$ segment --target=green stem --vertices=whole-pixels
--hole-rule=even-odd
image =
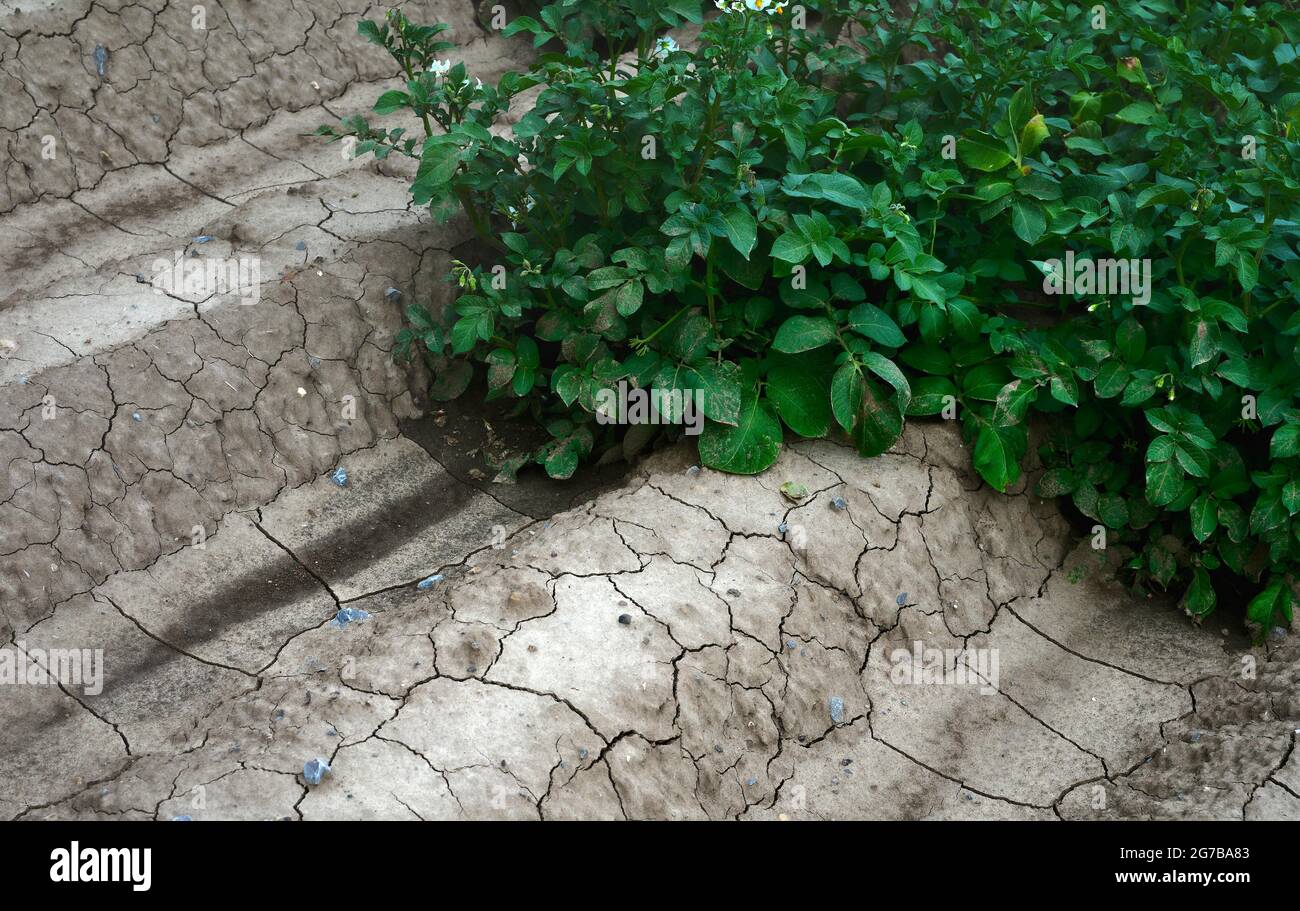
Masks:
[[[690,304],[685,304],[666,321],[657,328],[648,336],[643,339],[632,339],[628,342],[635,348],[643,348],[647,345],[683,313],[690,308]]]
[[[936,242],[937,229],[937,225],[943,213],[941,205],[942,197],[936,201],[936,211],[932,223],[931,241],[928,255],[933,256]]]
[[[706,257],[706,295],[708,315],[711,326],[716,330],[716,323],[714,299],[714,270],[712,254],[713,252],[713,246],[711,243],[708,255]]]
[[[617,65],[624,48],[624,40],[620,38],[618,42],[614,47],[610,58],[609,75],[608,77],[611,81],[617,78]]]
[[[598,217],[600,222],[603,227],[608,227],[610,223],[608,211],[608,201],[602,188],[602,184],[597,175],[597,179],[590,182],[594,188],[598,209]]]
[[[720,93],[710,84],[711,90],[715,93],[707,113],[704,134],[705,139],[704,144],[701,148],[701,156],[695,173],[689,186],[690,190],[694,191],[701,177],[707,161],[712,150],[713,142],[713,132],[716,126],[716,120],[720,105]]]
[[[472,227],[479,238],[499,252],[506,252],[507,249],[502,241],[490,232],[486,219],[474,203],[470,192],[464,188],[456,188],[455,193],[471,223]]]
[[[1265,195],[1264,218],[1264,229],[1266,237],[1270,234],[1273,217],[1271,213],[1271,190],[1267,190]],[[1251,317],[1252,291],[1246,291],[1243,295],[1243,309],[1247,319]],[[1260,261],[1265,247],[1261,245],[1254,255],[1254,263],[1257,276]]]
[[[1183,258],[1190,244],[1199,234],[1200,226],[1196,225],[1191,228],[1185,236],[1180,246],[1175,258],[1175,267],[1178,280],[1181,287],[1187,287],[1185,280],[1183,268]]]
[[[1281,304],[1291,302],[1293,302],[1284,297],[1275,301],[1257,314],[1256,318],[1261,320],[1275,309]]]
[[[401,62],[409,85],[409,83],[414,81],[414,77],[404,40],[402,46]],[[421,110],[420,115],[425,133],[425,140],[429,139],[433,135],[431,125],[427,111]]]

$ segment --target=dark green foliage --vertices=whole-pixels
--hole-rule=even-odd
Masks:
[[[437,76],[426,71],[446,45],[398,16],[362,28],[408,67],[408,90],[384,94],[375,111],[413,110],[431,130],[422,142],[372,128],[359,118],[322,133],[355,136],[377,156],[396,150],[421,159],[412,194],[441,214],[463,208],[497,258],[455,274],[463,294],[441,324],[416,306],[398,354],[421,344],[436,374],[435,394],[456,395],[469,383],[469,364],[483,365],[490,395],[516,398],[555,438],[531,457],[559,478],[620,439],[593,419],[596,392],[624,380],[650,388],[703,390],[708,421],[699,443],[702,462],[730,472],[757,473],[777,459],[784,430],[816,437],[841,427],[866,456],[887,450],[909,417],[946,414],[961,419],[980,475],[1001,491],[1019,481],[1032,415],[1045,416],[1041,495],[1067,497],[1124,551],[1136,586],[1183,592],[1186,609],[1199,619],[1216,607],[1215,581],[1238,575],[1254,593],[1248,617],[1262,627],[1290,620],[1300,536],[1300,337],[1299,15],[1281,5],[1147,0],[1107,5],[1103,24],[1089,7],[1046,0],[919,0],[902,22],[885,2],[809,2],[805,29],[781,13],[711,9],[695,50],[660,49],[664,29],[704,19],[700,2],[554,3],[511,24],[547,51],[531,71],[478,87],[458,65]],[[538,85],[541,93],[512,130],[490,133],[514,95]],[[1093,260],[1107,284],[1067,286],[1067,265]],[[1132,262],[1149,286],[1122,286],[1101,260]]]

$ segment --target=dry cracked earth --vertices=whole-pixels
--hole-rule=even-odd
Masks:
[[[1198,629],[1169,604],[1132,598],[1052,506],[1021,489],[1006,497],[980,487],[954,427],[913,425],[891,454],[865,461],[835,441],[796,443],[760,478],[726,476],[693,466],[689,448],[660,450],[598,495],[567,485],[540,499],[465,471],[449,426],[427,414],[426,375],[391,362],[404,302],[446,303],[444,273],[469,232],[456,224],[437,226],[409,203],[402,166],[354,160],[306,135],[320,123],[365,109],[395,76],[383,55],[356,38],[356,20],[382,15],[382,5],[344,0],[204,3],[204,28],[196,28],[191,2],[0,2],[0,593],[0,641],[37,662],[53,648],[103,649],[102,691],[70,684],[0,686],[0,819],[892,818],[1300,818],[1300,650],[1286,637],[1253,649],[1228,616]],[[178,254],[187,261],[257,256],[261,270],[256,303],[209,291],[156,293],[149,277]],[[484,29],[468,2],[407,3],[410,15],[449,22],[471,73],[491,79],[528,53]],[[899,675],[912,649],[997,657],[971,681],[936,684]],[[304,778],[304,764],[320,758],[331,767],[317,785]],[[808,489],[797,501],[780,492],[787,481]]]

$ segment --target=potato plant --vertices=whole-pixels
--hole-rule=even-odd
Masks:
[[[447,315],[412,306],[398,355],[420,352],[433,369],[435,397],[461,395],[479,369],[491,398],[507,397],[547,427],[551,441],[504,469],[535,461],[556,479],[571,476],[583,460],[619,447],[628,454],[649,442],[647,428],[603,425],[594,419],[597,392],[621,382],[657,389],[701,390],[707,423],[698,441],[701,462],[724,472],[758,473],[777,460],[784,438],[846,433],[864,457],[885,452],[911,417],[960,420],[980,476],[1001,491],[1019,482],[1032,420],[1042,424],[1040,495],[1065,498],[1122,552],[1135,587],[1176,592],[1198,621],[1215,609],[1219,590],[1248,600],[1248,619],[1261,630],[1291,621],[1300,537],[1300,261],[1295,250],[1300,224],[1300,14],[1280,3],[1146,1],[1088,6],[1052,0],[772,3],[626,0],[566,1],[514,19],[506,31],[530,36],[541,52],[531,69],[483,85],[450,57],[442,26],[415,25],[398,12],[361,30],[401,63],[407,84],[378,98],[374,113],[410,112],[424,125],[421,137],[354,118],[320,132],[357,138],[359,151],[419,158],[412,196],[441,217],[463,210],[492,255],[453,273],[459,295]],[[514,127],[500,126],[513,98],[537,87]]]

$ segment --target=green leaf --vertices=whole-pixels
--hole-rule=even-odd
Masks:
[[[1027,380],[1017,379],[1007,384],[999,393],[995,403],[994,416],[996,422],[1004,424],[1017,424],[1025,419],[1029,406],[1037,399],[1038,385]]]
[[[1140,85],[1148,85],[1143,65],[1140,59],[1135,56],[1116,59],[1116,72],[1124,81]]]
[[[955,402],[957,395],[957,389],[947,377],[925,376],[916,379],[912,384],[912,398],[906,411],[907,416],[927,416],[941,413],[948,404]]]
[[[860,180],[849,174],[837,172],[811,174],[792,191],[788,186],[785,190],[793,195],[821,198],[847,207],[865,210],[872,208],[873,200]]]
[[[1148,568],[1154,578],[1162,587],[1166,587],[1177,571],[1177,562],[1172,553],[1161,544],[1148,545],[1147,551],[1148,561]]]
[[[1192,336],[1189,345],[1188,355],[1191,366],[1196,367],[1211,360],[1218,355],[1221,347],[1218,329],[1204,320],[1199,320],[1193,328]]]
[[[513,352],[505,349],[495,349],[489,353],[486,359],[488,364],[487,377],[489,391],[496,391],[501,389],[511,381],[518,366],[516,358]]]
[[[738,365],[730,361],[717,362],[709,360],[702,364],[683,371],[682,379],[687,387],[701,390],[702,397],[702,409],[705,416],[711,420],[734,426],[738,422],[742,396],[741,369]]]
[[[1005,385],[1010,381],[1011,377],[1005,368],[997,364],[984,364],[975,367],[967,373],[963,381],[963,392],[967,398],[982,401],[994,402]]]
[[[1126,123],[1141,125],[1149,125],[1156,118],[1156,110],[1150,102],[1141,101],[1129,104],[1114,114],[1115,118]]]
[[[1157,389],[1153,378],[1149,375],[1143,375],[1139,372],[1133,376],[1125,388],[1120,404],[1125,407],[1135,406],[1150,399],[1155,393]]]
[[[726,231],[727,237],[733,247],[747,260],[755,245],[757,236],[757,225],[753,216],[746,207],[737,205],[722,216]]]
[[[817,438],[825,436],[829,430],[831,417],[829,365],[821,369],[808,365],[806,357],[786,357],[774,355],[767,376],[766,393],[782,420],[793,431],[804,438]]]
[[[1148,463],[1146,470],[1146,495],[1148,502],[1155,506],[1165,506],[1172,502],[1182,494],[1185,482],[1182,468],[1173,460],[1168,461]]]
[[[836,420],[845,431],[851,431],[855,422],[858,408],[861,402],[863,377],[859,368],[851,363],[845,363],[833,375],[831,387],[831,397],[832,411]]]
[[[588,288],[592,290],[607,290],[618,286],[635,277],[635,271],[621,266],[609,266],[596,269],[587,275],[586,282]]]
[[[551,387],[561,399],[566,407],[571,406],[578,397],[582,387],[582,374],[572,365],[567,364],[556,367],[551,376]]]
[[[434,328],[435,325],[430,314],[425,306],[420,304],[412,304],[407,307],[406,312],[408,318],[414,327],[422,333]]]
[[[640,280],[631,280],[623,284],[616,293],[615,306],[618,313],[625,318],[633,315],[639,310],[643,302],[644,294],[644,286]]]
[[[1181,188],[1169,185],[1155,185],[1147,188],[1138,194],[1135,205],[1138,210],[1157,205],[1184,205],[1190,200],[1187,191]]]
[[[1024,429],[1018,426],[997,425],[985,422],[981,427],[975,445],[973,464],[983,479],[998,491],[1005,492],[1020,476],[1019,461],[1027,446],[1027,439]]]
[[[1097,157],[1107,156],[1109,150],[1103,141],[1091,135],[1077,133],[1067,137],[1064,141],[1066,148],[1071,151],[1081,151]]]
[[[981,171],[988,172],[998,171],[1014,160],[1007,151],[1005,143],[993,136],[983,133],[975,132],[971,138],[962,138],[958,140],[957,151],[962,163]]]
[[[1226,530],[1230,539],[1235,542],[1243,542],[1248,533],[1248,519],[1244,510],[1236,502],[1227,501],[1219,503],[1218,514],[1219,522]]]
[[[1099,371],[1094,381],[1094,391],[1098,398],[1104,399],[1113,398],[1122,392],[1129,379],[1129,370],[1124,364],[1112,360],[1105,363]]]
[[[1243,292],[1250,292],[1258,284],[1258,266],[1253,256],[1239,251],[1236,257],[1236,273]]]
[[[1281,496],[1283,504],[1287,510],[1289,515],[1293,516],[1300,511],[1300,479],[1293,479],[1285,484],[1282,490]]]
[[[679,321],[668,349],[681,361],[688,364],[698,363],[714,349],[716,337],[708,318],[702,314],[696,312]]]
[[[797,315],[788,318],[777,332],[772,344],[773,349],[781,353],[793,354],[815,349],[825,345],[835,338],[835,324],[827,317],[812,317]]]
[[[463,316],[456,321],[451,331],[452,350],[454,354],[464,354],[471,350],[482,337],[480,329],[483,314],[468,316]],[[490,326],[491,320],[490,313],[487,317]],[[491,338],[490,331],[487,337]]]
[[[1036,486],[1036,492],[1040,497],[1051,498],[1071,493],[1077,488],[1078,481],[1073,472],[1068,468],[1058,467],[1046,471],[1039,480]]]
[[[460,396],[470,384],[473,374],[472,365],[467,361],[454,359],[448,361],[445,365],[437,369],[435,378],[430,388],[430,397],[436,401],[450,401]]]
[[[373,108],[374,113],[386,115],[406,107],[410,106],[410,96],[405,92],[394,90],[389,90],[380,95]]]
[[[1017,90],[1011,98],[1008,104],[1008,117],[1012,132],[1019,133],[1027,125],[1034,113],[1033,93],[1031,87],[1027,85]]]
[[[1274,433],[1270,443],[1270,456],[1275,459],[1292,457],[1300,454],[1300,424],[1289,423],[1280,425]]]
[[[567,479],[574,474],[583,456],[590,452],[593,441],[591,430],[585,426],[580,426],[567,435],[552,441],[541,449],[540,460],[549,477],[559,480]]]
[[[786,481],[781,485],[780,490],[781,494],[787,499],[793,502],[800,502],[808,497],[809,493],[807,486],[803,484],[791,481]]]
[[[867,377],[861,377],[860,384],[861,397],[850,434],[861,456],[868,457],[879,455],[887,451],[901,435],[903,427],[903,415],[895,397],[887,396],[878,385]]]
[[[894,397],[886,395],[875,382],[866,377],[857,364],[848,361],[839,368],[832,379],[831,390],[832,410],[837,422],[848,432],[862,456],[879,455],[887,450],[902,433],[903,417]]]
[[[1141,361],[1146,349],[1146,330],[1137,320],[1130,316],[1124,319],[1116,329],[1116,345],[1122,357],[1130,364],[1136,365]]]
[[[1039,148],[1049,135],[1049,130],[1042,114],[1036,114],[1026,123],[1021,131],[1019,140],[1021,156],[1031,155]]]
[[[1289,513],[1282,501],[1280,492],[1275,491],[1262,493],[1258,498],[1250,516],[1250,531],[1257,535],[1261,535],[1281,526],[1289,520]]]
[[[540,354],[535,341],[527,335],[520,335],[515,344],[515,352],[519,363],[526,367],[534,369],[538,368],[540,364]]]
[[[1211,536],[1218,526],[1218,503],[1207,494],[1203,493],[1191,505],[1189,510],[1192,532],[1197,541],[1203,543]]]
[[[1078,388],[1077,383],[1072,374],[1066,372],[1053,375],[1050,380],[1049,388],[1052,398],[1064,404],[1074,407],[1078,406]]]
[[[952,356],[943,348],[937,345],[913,345],[901,350],[899,357],[908,365],[918,370],[935,375],[947,375],[951,374],[953,366]]]
[[[424,204],[452,179],[460,163],[460,148],[448,142],[434,142],[445,137],[434,137],[424,145],[415,180],[410,188],[416,204]]]
[[[812,252],[811,244],[804,236],[793,231],[788,231],[777,238],[773,245],[770,255],[774,258],[794,264],[799,264],[804,262]]]
[[[756,474],[771,466],[779,457],[782,441],[781,426],[768,402],[760,400],[754,392],[746,391],[742,399],[736,426],[730,427],[711,422],[706,425],[699,438],[698,446],[701,462],[708,467],[734,474]]]
[[[1208,574],[1203,568],[1197,567],[1193,575],[1192,581],[1184,597],[1183,606],[1187,613],[1198,622],[1213,612],[1216,605],[1216,594]]]
[[[954,331],[962,341],[973,341],[978,336],[983,319],[974,303],[961,298],[952,298],[946,302],[947,314],[950,320]]]
[[[511,386],[514,393],[518,396],[525,396],[531,391],[537,380],[536,371],[532,368],[520,365],[517,368],[513,376]]]
[[[863,303],[856,306],[850,311],[847,324],[849,328],[874,341],[890,347],[899,347],[905,344],[906,338],[896,322],[884,310],[870,303]]]
[[[506,37],[510,37],[522,31],[528,31],[534,34],[542,34],[547,33],[546,28],[535,19],[529,16],[516,16],[505,27],[501,33]]]
[[[1292,593],[1282,577],[1274,576],[1268,585],[1250,601],[1247,607],[1247,618],[1252,622],[1259,625],[1264,632],[1283,621],[1289,626],[1292,618]]]
[[[878,377],[891,385],[895,390],[900,413],[905,412],[911,398],[911,389],[905,376],[895,363],[877,352],[869,351],[861,355],[863,363]]]
[[[1012,227],[1017,236],[1029,244],[1034,244],[1042,235],[1046,228],[1046,217],[1042,206],[1038,202],[1023,198],[1016,198],[1012,204]]]
[[[1126,501],[1119,493],[1109,493],[1099,497],[1097,507],[1099,517],[1106,526],[1112,529],[1120,529],[1129,523],[1129,512]]]

